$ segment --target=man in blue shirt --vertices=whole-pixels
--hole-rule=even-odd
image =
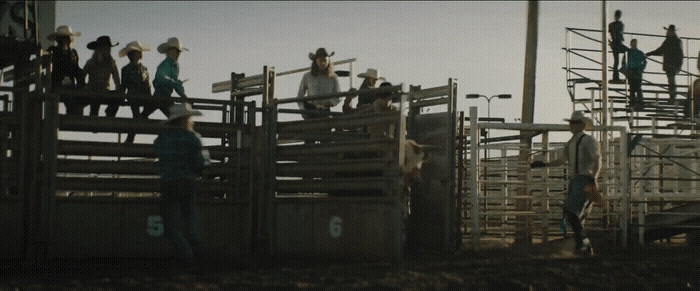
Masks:
[[[630,106],[633,111],[641,111],[644,106],[641,86],[642,82],[642,74],[647,63],[645,54],[641,51],[637,49],[637,39],[632,39],[630,43],[631,47],[627,54],[628,62],[623,58],[622,66],[627,75],[627,79],[629,84],[629,88],[630,96],[629,94]]]
[[[154,142],[154,145],[158,160],[158,168],[161,184],[161,213],[166,234],[173,244],[179,258],[187,264],[193,264],[196,256],[201,254],[200,244],[201,238],[196,208],[195,178],[201,176],[204,167],[209,163],[207,150],[203,150],[199,134],[194,131],[194,123],[191,117],[195,115],[203,115],[198,110],[192,110],[188,103],[174,105],[169,108],[169,117],[166,123],[172,126],[163,131]]]
[[[186,100],[188,100],[182,85],[186,80],[179,80],[179,65],[177,62],[182,51],[190,51],[182,46],[180,41],[177,37],[172,37],[166,42],[158,46],[157,51],[166,55],[166,59],[161,62],[157,68],[156,74],[153,80],[154,91],[153,94],[154,97],[171,97],[173,91],[177,92],[178,95]],[[142,116],[146,118],[158,108],[167,116],[169,116],[168,108],[175,103],[171,100],[158,100],[150,104],[145,104]]]

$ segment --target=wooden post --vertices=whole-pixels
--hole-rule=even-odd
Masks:
[[[523,92],[522,123],[533,123],[534,119],[536,68],[537,51],[538,29],[538,20],[539,6],[537,1],[532,0],[528,2],[528,11],[527,34],[524,81]],[[531,234],[529,228],[527,216],[516,216],[517,225],[515,245],[531,245]],[[531,138],[529,134],[527,138],[521,139],[521,142],[526,148],[520,151],[519,159],[523,164],[528,164],[529,157],[528,153],[531,148]],[[529,200],[521,199],[516,199],[516,209],[519,211],[525,211],[529,210]],[[524,197],[528,194],[525,188],[521,187],[518,191],[518,197]],[[522,177],[527,177],[527,170],[525,169],[518,174]]]
[[[460,111],[459,118],[458,127],[459,133],[457,150],[458,148],[457,163],[457,173],[458,181],[457,179],[456,206],[456,217],[455,222],[456,226],[457,248],[461,248],[462,240],[461,242],[462,232],[461,230],[462,226],[462,208],[463,204],[462,199],[464,191],[463,192],[464,182],[464,169],[465,142],[464,127],[464,111]]]

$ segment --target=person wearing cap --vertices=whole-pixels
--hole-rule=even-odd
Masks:
[[[84,73],[82,69],[79,65],[79,56],[76,50],[71,47],[75,36],[80,36],[81,32],[73,32],[71,27],[66,25],[61,25],[55,31],[47,36],[48,41],[56,41],[57,45],[49,47],[48,50],[51,54],[52,69],[51,76],[51,92],[57,92],[75,90],[84,87]],[[66,114],[71,115],[81,115],[84,107],[75,97],[68,94],[61,94],[60,97],[66,108]]]
[[[111,48],[119,44],[117,43],[113,45],[109,36],[99,36],[96,41],[88,43],[87,48],[94,51],[92,58],[87,61],[83,69],[88,77],[87,87],[91,92],[104,94],[110,91],[110,75],[115,83],[115,87],[118,91],[121,85],[119,73],[116,62],[111,55]],[[104,100],[99,100],[102,96],[97,96],[90,102],[90,116],[98,116],[99,110],[101,103],[107,103],[107,107],[104,115],[113,117],[115,116],[123,100],[109,99],[105,102]]]
[[[141,62],[144,51],[150,51],[150,47],[146,45],[142,45],[139,41],[133,41],[119,51],[119,57],[128,56],[129,63],[121,69],[121,77],[122,83],[121,92],[127,94],[127,102],[131,109],[134,118],[138,119],[142,118],[140,108],[144,102],[139,97],[151,96],[151,89],[149,73],[147,69]],[[133,143],[135,135],[133,132],[129,132],[124,143]]]
[[[627,80],[629,84],[629,93],[630,107],[635,111],[640,111],[644,108],[643,97],[643,91],[641,88],[643,72],[647,63],[646,57],[642,51],[637,48],[637,39],[632,39],[630,43],[630,48],[627,54],[629,62],[623,56],[622,66],[625,73],[626,71]]]
[[[195,178],[201,176],[205,166],[209,164],[208,153],[203,149],[199,134],[194,131],[194,123],[191,116],[201,116],[201,112],[192,109],[188,103],[172,105],[169,109],[169,114],[166,124],[170,126],[159,134],[154,142],[154,146],[158,161],[157,161],[161,187],[160,205],[164,228],[166,234],[173,244],[179,258],[188,264],[194,263],[196,257],[201,255],[201,237],[196,206]]]
[[[619,77],[619,71],[618,67],[619,63],[619,54],[624,53],[629,49],[623,44],[624,38],[623,34],[624,28],[624,24],[620,21],[621,15],[621,10],[616,10],[614,15],[615,21],[610,23],[608,29],[611,38],[610,45],[612,49],[614,63],[613,64],[613,78],[609,83],[618,84],[625,84]]]
[[[160,44],[157,48],[158,52],[166,55],[166,57],[158,66],[153,82],[154,91],[153,94],[154,97],[171,97],[173,91],[186,100],[188,100],[182,84],[187,80],[179,80],[179,71],[180,69],[178,61],[182,51],[190,51],[182,46],[180,40],[176,37],[171,37],[164,43]],[[167,116],[169,116],[168,108],[174,103],[172,100],[158,101],[145,104],[142,114],[142,116],[146,118],[158,108]]]
[[[593,250],[583,228],[583,223],[592,206],[592,202],[599,202],[600,198],[597,183],[597,178],[601,168],[601,156],[599,144],[593,136],[584,133],[584,129],[592,126],[592,120],[584,115],[583,111],[574,111],[569,119],[565,119],[569,124],[569,128],[573,136],[567,142],[559,159],[549,162],[535,161],[531,164],[531,168],[558,166],[568,163],[568,173],[569,178],[568,193],[562,205],[565,219],[570,225],[575,234],[576,250],[583,254],[592,254]]]
[[[681,68],[683,60],[683,55],[682,44],[676,33],[675,25],[671,24],[668,28],[664,27],[666,31],[666,38],[660,47],[653,51],[646,53],[646,56],[657,55],[663,55],[663,64],[662,68],[666,73],[668,81],[670,100],[671,103],[675,103],[676,97],[676,88],[675,77]]]
[[[299,88],[297,97],[302,97],[306,95],[313,96],[336,93],[341,91],[338,77],[333,70],[330,60],[330,57],[334,55],[334,51],[328,54],[325,48],[318,48],[315,54],[310,52],[308,57],[312,60],[311,70],[303,75]],[[303,119],[319,118],[328,116],[331,107],[336,106],[340,101],[339,97],[335,97],[330,99],[298,102],[300,109],[311,111],[317,111],[308,113],[302,114]]]

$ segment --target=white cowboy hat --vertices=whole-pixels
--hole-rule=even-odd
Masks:
[[[180,51],[190,51],[187,49],[182,47],[180,40],[176,37],[171,37],[165,43],[161,44],[157,47],[157,51],[160,53],[165,53],[167,49],[172,47],[176,48]]]
[[[150,51],[150,46],[146,45],[142,45],[139,41],[132,41],[119,51],[119,57],[123,57],[127,55],[130,51]]]
[[[56,32],[50,33],[47,37],[47,39],[51,41],[55,41],[57,36],[70,36],[71,41],[75,40],[74,39],[73,36],[79,36],[82,34],[79,32],[73,32],[71,27],[67,25],[64,25],[57,27]]]
[[[375,69],[368,68],[366,72],[358,74],[357,76],[363,78],[372,78],[378,80],[385,80],[385,78],[381,77],[379,71]]]
[[[179,118],[189,116],[201,116],[202,114],[201,112],[197,110],[193,110],[190,104],[188,103],[184,103],[182,104],[178,104],[172,105],[169,109],[170,114],[169,115],[167,120],[166,123],[168,123]]]
[[[583,112],[581,111],[574,111],[569,119],[563,119],[568,122],[575,121],[579,121],[583,122],[586,126],[586,129],[592,129],[593,121],[591,118],[585,116]]]

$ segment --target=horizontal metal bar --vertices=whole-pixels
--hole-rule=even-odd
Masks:
[[[294,103],[299,102],[310,101],[325,100],[333,98],[342,97],[353,96],[370,93],[374,94],[391,93],[396,93],[405,92],[404,84],[392,86],[388,86],[375,88],[341,92],[326,94],[305,96],[301,97],[294,97],[290,98],[278,99],[276,103],[279,104]]]

